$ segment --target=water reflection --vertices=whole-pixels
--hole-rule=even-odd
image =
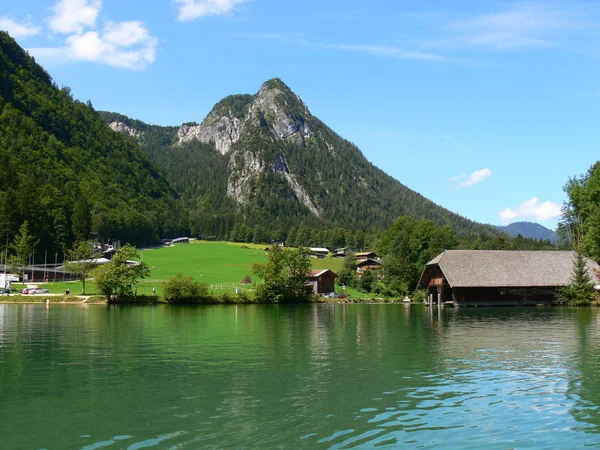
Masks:
[[[395,305],[336,305],[197,307],[131,307],[0,305],[0,386],[0,402],[5,413],[0,428],[5,448],[148,448],[400,448],[491,448],[524,447],[549,448],[600,445],[599,427],[600,384],[599,315],[596,309],[461,309]],[[31,417],[35,417],[35,433],[31,433]]]

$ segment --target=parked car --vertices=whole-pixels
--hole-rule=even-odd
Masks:
[[[25,288],[21,290],[20,293],[23,294],[28,294],[30,289],[31,288]]]
[[[48,289],[40,288],[32,288],[34,289],[29,289],[28,294],[45,294],[49,293]]]
[[[0,295],[9,295],[11,291],[9,290],[11,289],[5,288],[0,288]]]

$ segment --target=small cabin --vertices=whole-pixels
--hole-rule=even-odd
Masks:
[[[330,251],[326,248],[310,248],[310,251],[313,258],[318,258],[322,259],[328,257]]]
[[[345,258],[346,254],[350,251],[349,250],[348,248],[338,248],[333,251],[333,256],[336,258]]]
[[[374,260],[378,258],[378,255],[374,252],[371,251],[367,252],[362,252],[356,253],[356,257],[357,261],[364,261],[369,259],[373,259]]]
[[[571,251],[494,251],[472,250],[453,250],[443,252],[427,264],[419,282],[420,287],[426,290],[426,304],[440,304],[450,303],[455,306],[472,305],[498,306],[503,305],[548,305],[553,303],[557,289],[570,284],[573,272],[575,253]],[[596,262],[586,258],[588,271],[594,285],[600,281],[597,274],[600,268]]]
[[[364,272],[368,270],[373,271],[377,271],[381,269],[381,265],[380,261],[374,259],[368,258],[357,263],[357,272],[359,276],[362,276]]]
[[[312,271],[308,280],[307,285],[315,295],[322,294],[327,294],[335,292],[335,280],[337,276],[334,272],[328,269],[322,270],[314,270]]]

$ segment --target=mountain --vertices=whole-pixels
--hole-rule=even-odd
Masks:
[[[516,222],[506,226],[498,226],[498,228],[512,236],[518,236],[519,234],[524,237],[537,240],[548,240],[553,243],[557,242],[557,233],[537,223],[529,222]]]
[[[53,257],[55,252],[61,255],[75,240],[88,238],[92,230],[106,238],[117,239],[141,245],[148,244],[161,235],[173,232],[181,215],[177,212],[176,194],[134,142],[110,129],[92,106],[72,99],[69,88],[59,89],[48,74],[6,32],[0,32],[0,235],[14,236],[22,223],[27,220],[35,237],[41,241],[37,249],[38,258],[46,252]]]
[[[502,234],[493,227],[476,223],[440,207],[421,195],[403,185],[370,163],[356,146],[338,135],[310,112],[305,103],[278,78],[266,82],[255,95],[235,95],[227,97],[216,104],[202,123],[187,123],[177,128],[151,126],[115,113],[100,113],[112,128],[134,139],[181,196],[189,210],[192,234],[226,236],[238,225],[263,228],[284,238],[291,228],[308,227],[318,228],[339,227],[350,230],[381,230],[391,225],[397,217],[404,215],[452,226],[461,236]]]

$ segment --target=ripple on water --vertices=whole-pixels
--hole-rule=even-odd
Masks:
[[[6,448],[169,448],[173,449],[264,448],[312,449],[317,448],[461,448],[577,448],[600,445],[600,314],[598,310],[447,310],[431,313],[422,308],[383,306],[334,305],[297,307],[117,308],[43,308],[0,305],[0,385],[13,387],[0,390],[0,402],[3,407],[0,435]],[[46,412],[36,422],[36,434],[31,433],[31,418],[41,411]]]

